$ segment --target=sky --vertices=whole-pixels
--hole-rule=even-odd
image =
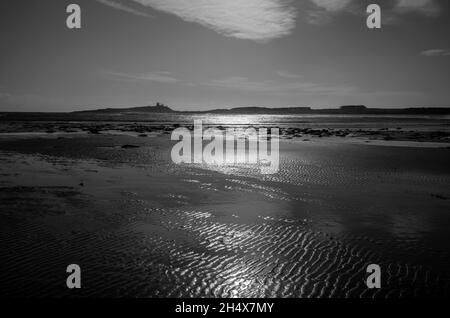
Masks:
[[[342,105],[361,104],[371,107],[450,107],[450,3],[446,0],[165,0],[1,0],[0,5],[0,111],[69,111],[113,107],[129,107],[151,105],[161,102],[177,110],[200,110],[251,106],[333,108]],[[378,4],[382,11],[382,29],[368,29],[366,7],[372,3]],[[73,2],[81,7],[81,29],[68,29],[66,7]]]

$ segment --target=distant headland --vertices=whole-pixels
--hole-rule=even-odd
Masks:
[[[314,114],[347,115],[349,114],[374,115],[450,115],[450,108],[440,107],[399,108],[369,108],[363,105],[347,105],[337,108],[315,109],[308,107],[288,107],[278,108],[256,107],[240,107],[228,109],[217,109],[202,111],[176,111],[161,103],[151,106],[147,106],[123,108],[108,108],[73,112],[73,114],[115,114],[146,113],[152,113],[207,114],[224,114],[231,115],[235,114],[248,115],[252,115],[256,114],[261,115],[265,114],[278,115],[301,114]]]

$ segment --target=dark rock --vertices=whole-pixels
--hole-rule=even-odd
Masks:
[[[125,149],[131,149],[140,148],[140,146],[136,145],[130,145],[126,144],[128,145],[123,145],[122,148]]]

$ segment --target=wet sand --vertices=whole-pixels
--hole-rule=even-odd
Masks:
[[[44,136],[0,137],[0,296],[111,297],[434,297],[450,295],[450,219],[448,215],[450,208],[450,150],[442,148],[391,147],[316,141],[282,142],[280,146],[280,172],[274,175],[262,175],[247,167],[174,165],[170,159],[171,142],[168,134],[148,137],[98,134],[73,134],[68,135],[48,134]],[[374,262],[382,267],[382,289],[370,290],[365,286],[366,266]],[[82,270],[82,290],[66,289],[66,265],[78,263]]]
[[[334,142],[359,143],[370,143],[391,145],[397,142],[398,146],[406,142],[415,146],[428,146],[448,148],[450,144],[450,116],[350,116],[266,115],[215,115],[159,114],[131,113],[118,115],[98,114],[82,114],[8,113],[0,114],[0,136],[4,135],[21,133],[48,134],[72,134],[76,133],[97,134],[114,133],[145,137],[171,133],[175,128],[182,126],[192,129],[194,120],[202,120],[205,127],[213,127],[223,130],[230,128],[279,128],[281,138],[288,140],[302,141],[317,140],[330,140]]]

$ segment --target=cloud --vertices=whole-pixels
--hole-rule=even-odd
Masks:
[[[298,81],[252,81],[245,77],[225,77],[227,78],[213,80],[202,84],[206,86],[224,88],[234,90],[254,92],[277,94],[334,94],[338,95],[347,94],[355,91],[355,88],[342,85],[338,86],[323,85],[314,83]]]
[[[428,50],[422,51],[421,54],[427,57],[447,56],[450,56],[450,49],[430,49]]]
[[[140,16],[145,17],[154,17],[146,13],[133,8],[123,4],[123,3],[112,0],[95,0],[98,2],[111,7],[117,9],[130,13]]]
[[[308,24],[322,25],[327,24],[334,20],[333,18],[342,13],[349,13],[355,15],[360,15],[364,12],[365,14],[365,9],[363,9],[362,4],[357,1],[353,0],[310,0],[310,6],[306,11],[305,19]]]
[[[320,25],[329,23],[338,15],[344,13],[355,15],[365,15],[366,11],[365,10],[366,5],[357,0],[309,0],[312,5],[313,6],[304,11],[306,11],[305,19],[307,23]],[[383,24],[391,24],[400,22],[405,14],[413,13],[429,17],[433,17],[437,15],[442,11],[436,0],[390,0],[381,4],[383,12]]]
[[[6,92],[1,92],[0,90],[0,99],[8,99],[12,97],[12,96],[11,94]]]
[[[302,76],[300,75],[289,72],[281,71],[277,71],[277,75],[280,77],[288,79],[295,79],[302,78]]]
[[[156,10],[175,15],[188,22],[194,22],[211,29],[220,34],[230,37],[264,42],[289,35],[295,27],[296,11],[290,4],[292,0],[182,0],[128,0],[138,3],[143,6],[152,8]],[[134,13],[135,10],[111,0],[96,0],[119,9]]]
[[[216,87],[232,89],[237,90],[254,91],[265,92],[263,91],[273,90],[273,86],[269,82],[265,82],[251,81],[245,77],[239,77],[228,77],[221,79],[216,79],[209,82],[203,83],[203,85]]]
[[[399,12],[405,12],[412,11],[425,14],[436,13],[439,9],[436,0],[395,0],[394,9]],[[351,11],[351,6],[356,5],[358,1],[354,0],[311,0],[316,6],[330,12],[345,11]]]
[[[106,72],[107,75],[123,80],[128,81],[150,81],[154,82],[170,84],[182,82],[180,80],[172,76],[172,73],[168,72],[152,72],[140,74],[131,73],[111,72]]]
[[[434,15],[438,14],[440,10],[438,6],[435,1],[436,0],[397,0],[396,10],[403,13],[409,12],[413,12],[420,13],[426,15]]]
[[[328,12],[315,10],[316,11],[308,11],[306,17],[306,22],[310,24],[318,25],[322,25],[330,23],[332,20],[332,18]]]
[[[328,11],[338,11],[343,9],[347,7],[352,1],[353,0],[311,0],[315,5],[319,7]]]

